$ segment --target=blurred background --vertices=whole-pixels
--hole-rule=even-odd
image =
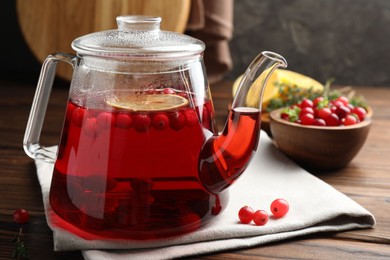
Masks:
[[[329,78],[335,77],[335,84],[350,85],[390,85],[390,1],[384,0],[266,0],[259,1],[252,0],[235,1],[234,16],[234,36],[230,44],[234,63],[234,68],[230,76],[235,76],[241,72],[242,68],[259,49],[267,49],[279,52],[285,56],[289,64],[289,69],[311,76],[323,83]]]
[[[252,0],[229,1],[225,0],[202,1],[192,0],[188,27],[185,32],[199,38],[206,37],[205,42],[210,45],[205,61],[213,48],[213,41],[209,39],[207,33],[202,35],[199,23],[199,12],[194,12],[194,1],[201,7],[206,15],[215,12],[223,17],[226,24],[225,33],[215,36],[226,42],[230,58],[231,64],[225,67],[214,81],[223,79],[232,80],[242,74],[252,59],[262,50],[269,50],[277,52],[285,56],[289,64],[288,69],[310,76],[323,83],[330,78],[335,78],[335,85],[368,85],[373,86],[390,85],[390,1],[384,0]],[[0,4],[0,28],[2,36],[0,43],[2,61],[0,64],[2,77],[17,77],[36,82],[39,74],[41,63],[23,35],[18,17],[17,0],[2,0]],[[219,66],[209,60],[206,64],[208,72]],[[45,28],[41,26],[40,30],[36,30],[36,35],[44,37]],[[28,28],[34,28],[35,24],[31,23]],[[213,2],[211,7],[206,3]],[[37,4],[41,0],[34,0]],[[70,46],[70,42],[63,42]]]

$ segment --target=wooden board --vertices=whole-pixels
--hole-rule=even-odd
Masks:
[[[78,37],[93,32],[117,28],[116,21],[116,16],[133,14],[140,15],[149,15],[162,17],[161,29],[166,30],[180,32],[184,32],[188,20],[190,9],[190,0],[90,0],[86,1],[74,0],[17,0],[17,11],[20,27],[23,35],[30,49],[40,62],[44,61],[48,54],[59,51],[72,53],[74,52],[71,48],[71,42]],[[58,75],[63,78],[69,80],[72,74],[71,66],[61,65],[57,70]]]

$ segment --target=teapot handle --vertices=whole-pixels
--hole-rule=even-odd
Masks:
[[[28,120],[23,142],[23,147],[26,154],[33,159],[39,158],[51,163],[55,162],[55,154],[48,149],[40,145],[39,141],[42,128],[48,103],[53,83],[55,76],[55,72],[58,61],[62,61],[68,63],[74,68],[77,61],[77,56],[72,54],[59,52],[57,53],[53,53],[48,56],[43,63],[33,101]]]

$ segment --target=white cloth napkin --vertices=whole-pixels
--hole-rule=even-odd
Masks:
[[[81,250],[85,259],[169,259],[187,256],[192,256],[234,249],[246,248],[318,232],[341,231],[360,228],[369,228],[375,226],[375,219],[373,215],[361,206],[346,196],[301,168],[287,158],[276,149],[266,134],[262,131],[259,149],[245,172],[230,188],[230,199],[228,207],[208,224],[195,232],[177,237],[162,240],[152,241],[108,240],[84,240],[59,227],[54,223],[53,212],[48,202],[48,196],[51,180],[53,165],[37,158],[36,163],[39,181],[41,185],[47,220],[50,227],[53,231],[54,241],[54,247],[55,251],[70,250]],[[266,226],[257,226],[253,224],[241,224],[238,220],[238,211],[243,205],[248,205],[255,209],[264,209],[268,211],[271,203],[275,198],[284,198],[290,203],[290,209],[287,215],[280,219],[270,218]],[[53,152],[57,147],[51,147]]]

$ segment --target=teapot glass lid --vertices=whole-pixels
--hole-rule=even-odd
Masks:
[[[161,59],[186,57],[201,54],[205,48],[205,44],[201,41],[190,36],[174,32],[164,31],[160,30],[161,17],[139,16],[119,16],[117,18],[118,30],[110,30],[93,33],[75,39],[72,43],[72,48],[80,54],[82,54],[120,58],[155,59]]]

